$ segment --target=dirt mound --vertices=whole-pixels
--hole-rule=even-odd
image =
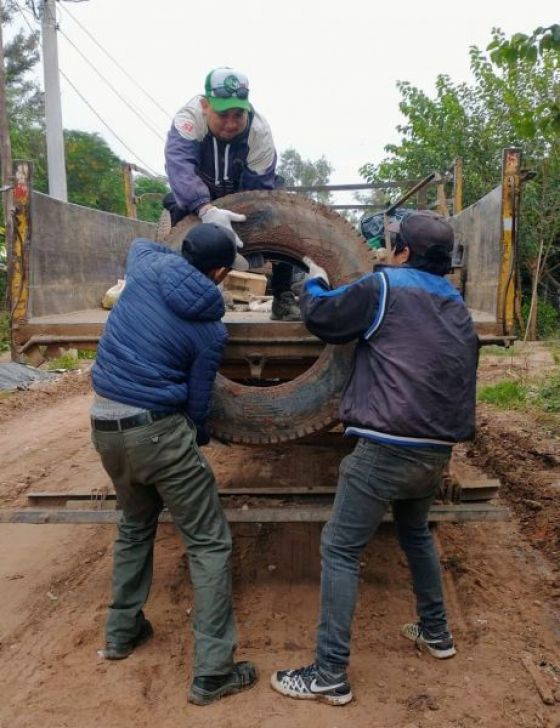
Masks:
[[[560,553],[560,440],[536,422],[529,413],[499,412],[488,406],[481,405],[479,411],[476,441],[467,451],[467,455],[474,463],[488,474],[499,478],[501,482],[501,495],[511,505],[519,519],[521,528],[535,546],[542,550],[556,562]]]
[[[30,411],[35,412],[40,409],[53,406],[70,396],[85,393],[91,391],[91,380],[89,370],[83,369],[78,369],[61,374],[60,378],[49,382],[41,382],[31,385],[28,389],[9,392],[0,392],[0,423],[6,422],[14,417],[20,416]]]

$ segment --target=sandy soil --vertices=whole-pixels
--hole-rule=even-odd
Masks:
[[[272,669],[307,664],[312,656],[318,597],[318,548],[320,528],[315,525],[238,525],[234,530],[235,599],[239,630],[239,657],[255,660],[263,677],[253,690],[203,709],[186,704],[185,691],[191,675],[190,611],[193,599],[182,545],[170,524],[160,527],[156,549],[155,579],[147,610],[157,637],[120,664],[99,661],[95,650],[102,645],[104,616],[110,588],[112,526],[0,525],[0,585],[0,727],[16,728],[41,725],[45,728],[146,728],[153,725],[237,728],[366,727],[382,728],[560,726],[560,703],[545,706],[521,659],[528,654],[547,687],[560,698],[560,575],[557,568],[560,545],[560,456],[557,437],[546,427],[527,416],[506,415],[481,407],[479,435],[474,444],[461,448],[460,457],[502,478],[502,502],[512,506],[512,520],[502,524],[456,524],[438,528],[447,597],[459,652],[455,659],[438,663],[399,636],[400,625],[413,617],[413,601],[406,566],[389,525],[380,532],[364,554],[360,599],[355,624],[350,675],[356,700],[344,709],[281,698],[267,684]],[[90,400],[88,375],[73,375],[43,387],[0,398],[0,507],[23,505],[27,491],[86,490],[108,484],[89,441],[88,409]],[[236,459],[231,448],[216,448],[210,453],[221,483],[233,482],[246,453]],[[490,381],[510,366],[508,359],[483,363],[480,375]],[[535,356],[537,369],[554,365],[539,349]]]

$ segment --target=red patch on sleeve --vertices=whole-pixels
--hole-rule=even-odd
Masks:
[[[188,121],[184,121],[180,124],[180,128],[182,132],[183,131],[187,133],[192,133],[194,126],[193,122],[186,120]]]

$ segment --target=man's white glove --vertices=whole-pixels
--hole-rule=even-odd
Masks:
[[[310,278],[321,278],[329,286],[329,281],[328,276],[325,270],[318,265],[309,257],[303,257],[303,262],[309,269],[309,274]]]
[[[211,205],[204,208],[202,212],[199,212],[199,218],[204,223],[213,223],[224,227],[232,231],[236,238],[236,244],[238,249],[243,248],[243,242],[235,232],[232,227],[231,222],[244,222],[246,219],[246,215],[235,213],[226,209],[222,209]]]

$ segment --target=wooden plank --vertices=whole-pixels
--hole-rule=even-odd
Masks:
[[[67,523],[106,524],[117,523],[121,514],[116,509],[107,510],[103,508],[71,509],[45,508],[41,509],[25,508],[0,508],[0,523],[15,523],[44,524]],[[246,504],[239,508],[225,508],[225,515],[230,522],[326,522],[330,514],[331,505],[288,506],[280,507],[253,507]],[[508,508],[482,503],[463,504],[437,504],[432,507],[429,516],[429,522],[503,521],[509,518]],[[171,515],[164,510],[160,516],[160,522],[171,522]],[[387,511],[384,521],[389,522],[393,520],[391,511]]]
[[[223,488],[218,491],[220,496],[251,496],[256,498],[271,497],[281,498],[286,497],[310,497],[326,495],[335,495],[336,487],[323,487],[278,487],[274,488],[260,487],[251,488],[239,487]],[[32,492],[27,494],[28,504],[35,506],[46,505],[50,503],[61,505],[69,501],[84,501],[94,503],[102,501],[116,501],[116,494],[110,491],[105,494],[86,492],[46,492]]]
[[[551,689],[542,673],[534,663],[530,654],[528,653],[524,653],[521,658],[521,662],[531,677],[544,704],[549,705],[555,704],[555,699]]]
[[[490,500],[496,497],[499,491],[500,483],[499,479],[488,479],[484,480],[478,481],[459,482],[459,500],[463,502],[466,501],[473,501]]]

